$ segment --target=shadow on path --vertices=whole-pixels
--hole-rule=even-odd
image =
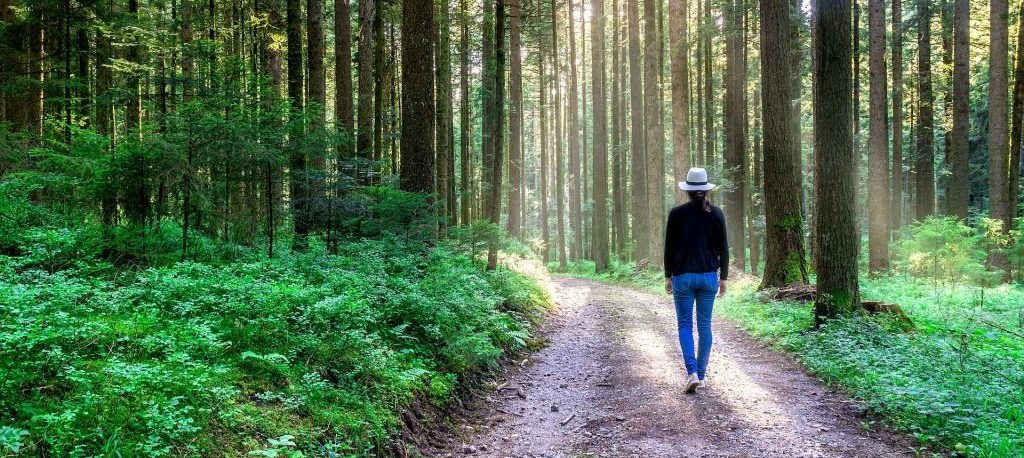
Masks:
[[[671,297],[580,279],[558,278],[552,293],[559,306],[542,331],[550,344],[532,356],[523,368],[511,371],[502,383],[476,406],[473,417],[452,440],[450,450],[431,452],[436,456],[529,457],[876,457],[909,456],[912,442],[902,435],[864,431],[858,405],[830,391],[787,358],[771,351],[728,322],[716,320],[707,388],[691,396],[682,392],[684,370],[681,360]]]

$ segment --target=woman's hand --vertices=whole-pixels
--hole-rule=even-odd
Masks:
[[[719,298],[723,297],[726,293],[727,287],[727,280],[719,280],[718,296]]]
[[[671,278],[666,278],[665,281],[665,290],[666,294],[671,294],[673,293],[672,280]]]

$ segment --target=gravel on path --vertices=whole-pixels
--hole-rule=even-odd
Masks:
[[[443,449],[422,451],[430,456],[519,457],[887,457],[911,456],[912,439],[886,431],[867,431],[863,408],[808,375],[787,357],[774,352],[731,323],[716,319],[713,325],[714,341],[706,388],[691,396],[683,392],[684,374],[671,297],[593,281],[571,278],[556,278],[552,292],[558,307],[540,331],[548,346],[528,357],[522,367],[513,366],[492,392],[479,399]]]

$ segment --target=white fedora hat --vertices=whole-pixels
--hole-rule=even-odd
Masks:
[[[684,191],[710,191],[716,186],[708,182],[708,176],[707,171],[703,168],[695,167],[689,169],[687,173],[686,180],[678,183],[679,188]]]

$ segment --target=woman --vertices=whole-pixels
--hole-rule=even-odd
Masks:
[[[665,285],[666,293],[674,295],[680,343],[687,372],[685,392],[694,393],[698,387],[703,388],[712,341],[711,318],[716,290],[719,297],[725,294],[729,260],[725,221],[721,209],[708,203],[707,193],[715,187],[708,182],[707,171],[702,168],[690,168],[685,181],[678,183],[679,187],[689,195],[689,201],[672,209],[668,217],[664,253]],[[695,355],[693,336],[693,316],[695,303],[697,315],[698,347]]]

